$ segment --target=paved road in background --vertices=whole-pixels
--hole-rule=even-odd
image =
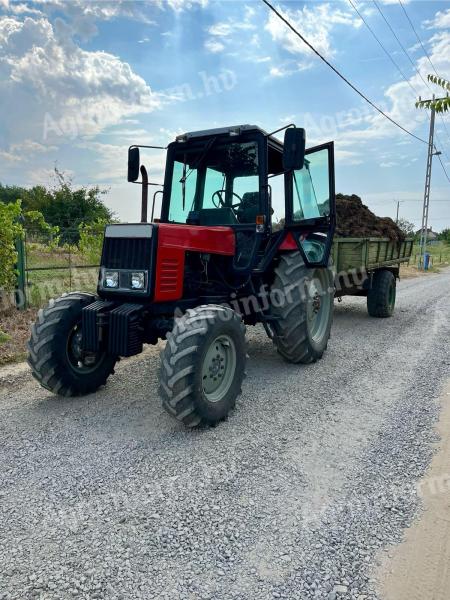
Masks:
[[[105,388],[83,399],[57,399],[38,386],[27,373],[9,384],[3,382],[0,397],[0,599],[124,598],[219,599],[325,598],[376,598],[375,567],[386,545],[397,541],[419,507],[415,484],[430,462],[440,388],[450,373],[450,271],[399,282],[396,313],[392,319],[369,319],[363,298],[346,298],[336,308],[331,340],[322,362],[302,367],[282,362],[261,328],[248,328],[250,361],[243,393],[232,416],[216,428],[187,432],[161,409],[157,393],[158,349],[154,347],[141,356],[122,363]]]

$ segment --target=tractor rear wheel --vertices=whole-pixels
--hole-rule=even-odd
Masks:
[[[393,273],[384,269],[375,272],[373,276],[372,285],[368,292],[367,299],[367,308],[370,316],[378,318],[384,318],[392,316],[395,307],[396,293],[396,279]]]
[[[275,272],[275,279],[271,289],[271,311],[273,318],[273,340],[279,354],[286,360],[293,363],[310,363],[320,359],[327,347],[332,322],[334,294],[334,276],[332,268],[307,268],[299,252],[293,252],[282,255],[278,266]]]
[[[245,327],[240,316],[230,308],[217,305],[205,305],[189,310],[180,319],[176,319],[172,332],[167,335],[167,343],[161,355],[160,392],[164,407],[169,413],[188,427],[194,427],[201,424],[214,424],[226,418],[230,411],[234,408],[237,396],[241,393],[241,387],[245,374],[246,352]]]
[[[83,308],[96,300],[95,295],[78,292],[73,292],[50,301],[46,308],[40,310],[35,323],[31,329],[31,337],[28,343],[28,362],[32,370],[32,374],[43,387],[59,396],[76,396],[88,394],[93,392],[106,383],[107,378],[113,373],[117,357],[104,353],[83,353],[81,346],[82,336],[81,317]]]

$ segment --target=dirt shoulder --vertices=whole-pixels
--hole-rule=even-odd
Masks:
[[[30,324],[36,319],[37,309],[30,309],[23,311],[19,311],[14,308],[0,312],[0,365],[8,364],[24,360],[26,356],[26,346],[30,333]]]
[[[443,391],[441,399],[442,411],[438,426],[438,431],[441,439],[427,475],[418,483],[418,489],[423,501],[424,511],[420,517],[406,532],[404,541],[391,552],[381,568],[380,580],[381,588],[381,597],[385,600],[448,600],[450,587],[450,467],[449,463],[450,449],[450,380]]]

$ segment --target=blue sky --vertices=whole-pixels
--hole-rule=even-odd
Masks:
[[[377,214],[395,216],[396,200],[401,200],[400,215],[420,225],[427,148],[384,120],[318,60],[260,1],[175,0],[144,2],[90,2],[55,0],[31,2],[0,0],[0,182],[29,185],[48,182],[54,164],[72,176],[75,184],[98,184],[109,189],[106,201],[123,220],[137,220],[139,213],[139,187],[125,183],[127,148],[132,143],[165,145],[181,132],[230,124],[255,123],[269,131],[291,122],[306,128],[308,146],[335,139],[337,191],[358,194]],[[332,2],[278,2],[274,4],[344,74],[397,121],[422,138],[428,137],[427,113],[414,109],[415,90],[427,98],[430,94],[416,70],[425,78],[432,70],[397,0],[379,0],[379,5],[410,57],[409,62],[373,2],[354,2],[408,80],[404,81],[347,0]],[[450,80],[450,9],[447,1],[402,1],[438,73]],[[437,160],[434,160],[430,225],[436,230],[450,226],[450,187]],[[437,147],[443,151],[442,159],[450,174],[450,117],[437,118]],[[150,152],[144,157],[153,180],[162,181],[163,154]]]

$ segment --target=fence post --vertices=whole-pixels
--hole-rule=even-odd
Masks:
[[[25,248],[25,242],[24,237],[21,236],[16,239],[15,245],[17,253],[17,286],[15,295],[16,307],[20,310],[25,310],[27,307],[26,284]]]

